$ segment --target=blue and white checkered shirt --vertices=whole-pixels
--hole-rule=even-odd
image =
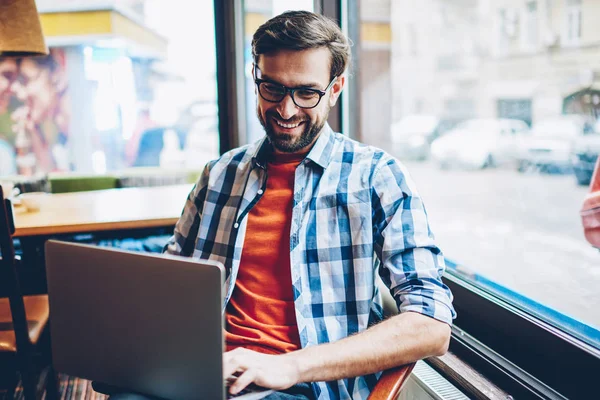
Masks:
[[[326,125],[307,156],[296,168],[290,238],[290,262],[297,322],[302,348],[335,341],[365,330],[369,325],[382,320],[382,300],[376,285],[376,276],[378,272],[396,300],[400,312],[414,311],[450,324],[455,314],[452,304],[452,294],[441,280],[445,267],[443,255],[436,245],[429,227],[423,203],[405,169],[398,161],[381,150],[361,144],[333,131]],[[225,304],[229,299],[235,284],[243,248],[248,213],[264,194],[267,178],[266,165],[272,147],[264,138],[258,142],[230,151],[206,166],[198,182],[188,197],[184,211],[166,248],[168,253],[220,261],[226,268]],[[365,399],[376,383],[379,374],[337,381],[313,383],[313,389],[318,399]]]

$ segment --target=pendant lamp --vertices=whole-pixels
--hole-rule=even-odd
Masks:
[[[36,7],[35,0],[0,0],[0,57],[15,57],[44,55],[48,55],[48,49],[45,43],[41,27],[40,19]]]

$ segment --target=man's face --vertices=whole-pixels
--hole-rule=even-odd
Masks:
[[[335,104],[343,88],[345,81],[345,76],[341,75],[323,97],[315,108],[304,109],[295,105],[289,93],[279,102],[275,103],[266,101],[257,92],[257,115],[276,151],[287,153],[303,152],[310,149],[328,118],[329,111]],[[260,55],[258,65],[260,72],[259,77],[264,80],[291,88],[301,87],[321,90],[325,90],[330,82],[330,68],[331,56],[329,50],[325,47],[300,51],[282,50],[272,54]]]
[[[38,66],[35,62],[28,59],[23,59],[21,63],[19,76],[17,80],[13,85],[13,89],[19,99],[28,106],[30,114],[30,119],[35,123],[40,123],[51,113],[55,96],[55,89],[52,84],[50,72],[46,69]]]
[[[11,97],[13,93],[11,88],[13,83],[16,78],[18,73],[18,69],[16,61],[12,59],[7,59],[0,61],[0,114],[4,114],[7,110]]]

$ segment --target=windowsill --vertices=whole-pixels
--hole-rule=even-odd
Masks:
[[[425,362],[438,372],[447,380],[471,398],[486,400],[503,400],[510,398],[509,394],[498,387],[468,364],[453,354],[454,353],[449,352],[442,357],[432,357],[425,360]]]
[[[600,364],[600,350],[512,305],[453,274],[445,274],[445,282],[454,294],[454,306],[458,315],[454,322],[450,350],[504,390],[509,391],[514,398],[522,397],[527,398],[532,396],[565,398],[576,397],[575,394],[594,390],[595,374]]]

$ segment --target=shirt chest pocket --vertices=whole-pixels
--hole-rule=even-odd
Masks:
[[[309,205],[309,220],[316,225],[316,231],[318,239],[320,243],[319,247],[330,247],[346,246],[357,242],[364,243],[368,234],[370,238],[371,229],[370,225],[372,210],[368,189],[356,192],[319,195],[315,196]]]
[[[322,209],[332,209],[340,207],[345,208],[352,205],[370,206],[370,195],[368,189],[347,193],[319,194],[314,197],[311,202],[311,209],[319,210]]]

